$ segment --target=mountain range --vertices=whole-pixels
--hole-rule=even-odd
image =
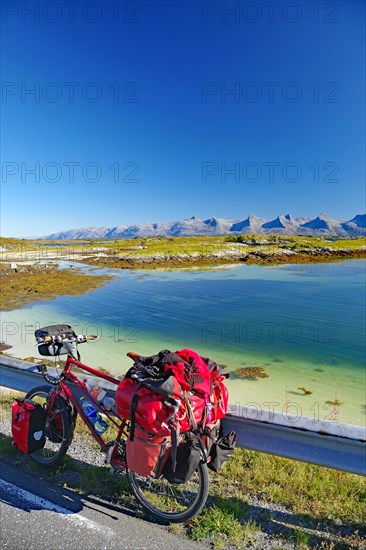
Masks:
[[[115,226],[110,228],[104,227],[91,227],[68,230],[41,237],[45,239],[110,239],[155,236],[165,235],[170,236],[191,236],[245,234],[251,233],[262,234],[284,234],[326,236],[359,236],[366,235],[366,214],[355,215],[351,220],[345,221],[330,218],[325,212],[313,219],[302,217],[294,218],[291,214],[281,215],[271,221],[251,214],[244,220],[231,220],[213,217],[203,220],[194,216],[188,219],[170,222],[162,222]]]

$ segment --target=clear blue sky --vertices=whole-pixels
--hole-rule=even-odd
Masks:
[[[2,152],[1,235],[8,236],[42,235],[65,229],[179,219],[192,216],[244,219],[251,212],[270,219],[281,213],[314,217],[323,211],[345,220],[365,211],[364,185],[365,157],[364,125],[365,121],[365,2],[359,1],[275,3],[270,7],[258,2],[232,2],[168,1],[114,2],[75,2],[74,13],[62,2],[3,2],[2,25]],[[31,13],[37,3],[39,12]]]

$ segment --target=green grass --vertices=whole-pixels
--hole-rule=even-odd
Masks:
[[[229,506],[221,505],[214,505],[210,508],[206,508],[200,515],[192,519],[189,523],[189,535],[192,540],[201,541],[214,538],[215,540],[214,546],[216,549],[225,547],[227,542],[231,543],[237,548],[244,548],[250,543],[254,541],[260,529],[254,522],[249,521],[242,524],[240,516],[231,511]]]
[[[289,541],[294,543],[296,547],[300,550],[303,549],[308,548],[309,538],[310,538],[308,533],[303,530],[299,529],[295,529],[293,533],[287,537]]]
[[[334,520],[340,520],[345,523],[366,524],[366,485],[363,477],[331,469],[243,449],[237,449],[233,457],[221,472],[216,475],[212,490],[217,495],[231,494],[234,490],[244,495],[259,497],[265,501],[285,506],[297,514],[307,516],[315,521]]]
[[[283,248],[291,249],[301,252],[306,250],[325,247],[337,251],[349,250],[356,251],[366,245],[366,238],[344,239],[338,239],[334,241],[329,241],[324,237],[305,237],[289,235],[272,235],[274,236],[249,234],[229,237],[225,236],[219,237],[215,236],[193,237],[167,237],[139,238],[131,240],[116,240],[110,245],[101,245],[109,251],[111,260],[119,258],[141,258],[155,256],[172,257],[178,257],[183,254],[187,255],[196,254],[200,256],[206,256],[212,254],[220,254],[225,255],[225,250],[233,247],[237,243],[247,243],[246,247],[242,249],[243,253],[249,253],[258,251],[258,243],[266,242],[267,244],[261,246],[260,251],[268,253],[279,253]]]
[[[276,529],[277,536],[292,543],[300,550],[307,548],[362,548],[362,537],[366,537],[366,486],[364,477],[244,449],[236,449],[233,457],[221,472],[211,476],[209,500],[203,511],[184,526],[172,526],[172,532],[186,535],[193,540],[208,542],[214,550],[249,547],[264,531]],[[66,456],[62,464],[56,468],[47,471],[11,446],[11,437],[0,436],[0,455],[1,459],[32,474],[83,494],[94,495],[130,508],[134,502],[125,476],[111,476],[108,466],[81,465],[70,456]],[[10,418],[11,403],[17,392],[1,392],[2,411],[1,419]],[[341,524],[349,533],[341,544],[334,544],[327,539],[326,532],[337,533]],[[279,523],[276,513],[270,510],[271,504],[279,505],[289,511],[289,525]],[[84,424],[78,421],[75,433],[78,437],[87,437],[94,442]],[[109,428],[107,440],[116,437],[116,428]],[[310,528],[318,529],[316,535],[309,533]],[[255,498],[256,506],[251,505],[251,497]]]
[[[11,437],[0,434],[0,458],[15,456],[19,455],[19,453],[17,449],[11,445]]]
[[[139,237],[131,239],[119,239],[108,242],[95,240],[81,241],[76,240],[62,241],[22,241],[14,239],[3,239],[3,244],[9,252],[16,251],[29,252],[39,250],[45,259],[48,253],[57,253],[57,259],[71,259],[93,265],[126,268],[150,269],[153,267],[176,268],[211,265],[244,261],[251,263],[271,264],[276,263],[303,263],[338,260],[366,256],[366,238],[353,238],[329,240],[325,237],[298,236],[292,235],[266,235],[246,234],[248,235],[171,237],[166,236],[156,237]],[[47,245],[56,244],[58,242],[64,246],[55,248]],[[230,253],[234,248],[239,253],[234,256]],[[284,254],[290,250],[297,253],[294,255]],[[104,252],[104,256],[98,256],[100,251]],[[328,251],[319,251],[324,247]]]
[[[129,251],[135,256],[147,256],[157,254],[175,255],[180,254],[190,254],[194,253],[207,254],[218,252],[220,249],[229,248],[231,243],[247,243],[250,251],[257,248],[256,243],[266,241],[272,250],[280,246],[284,246],[288,247],[295,246],[306,248],[320,247],[325,246],[336,250],[341,249],[357,249],[362,246],[366,246],[366,238],[343,239],[341,238],[334,241],[330,241],[325,237],[306,237],[290,235],[265,235],[247,234],[249,235],[229,236],[167,237],[138,238],[131,240],[116,240],[110,245],[105,245],[111,252],[120,250],[126,253]],[[141,246],[145,248],[138,250],[135,249]]]
[[[91,466],[87,468],[79,470],[80,474],[78,480],[77,489],[81,492],[94,495],[109,500],[116,501],[124,494],[130,494],[130,489],[126,478],[120,475],[112,476],[109,466]]]

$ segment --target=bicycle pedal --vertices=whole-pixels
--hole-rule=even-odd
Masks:
[[[100,452],[107,453],[110,448],[114,446],[116,442],[115,441],[111,441],[107,443],[102,447],[101,446]]]

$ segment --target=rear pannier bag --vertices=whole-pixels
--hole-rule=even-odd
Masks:
[[[128,469],[142,476],[147,477],[152,476],[159,477],[162,467],[169,455],[170,443],[170,437],[163,437],[156,435],[150,434],[136,426],[134,431],[133,440],[127,439],[126,450],[127,465]]]
[[[212,446],[220,439],[221,420],[217,420],[206,425],[202,431],[200,438],[207,455],[208,456],[210,455]]]
[[[163,471],[164,476],[171,484],[183,484],[189,481],[198,467],[201,459],[201,447],[197,438],[192,434],[186,434],[186,437],[177,445],[177,450],[175,469],[173,465],[172,453],[169,457]]]
[[[224,381],[230,375],[222,366],[209,359],[205,359],[189,348],[174,352],[162,350],[157,355],[146,357],[136,355],[134,363],[118,386],[116,394],[116,411],[120,417],[131,422],[131,438],[127,445],[128,468],[145,476],[158,475],[154,465],[160,451],[151,449],[147,453],[152,465],[144,466],[144,445],[153,447],[160,444],[160,438],[165,436],[170,439],[169,457],[162,475],[172,484],[186,483],[197,469],[200,459],[209,462],[212,456],[211,451],[215,453],[214,469],[222,467],[230,455],[225,441],[221,441],[220,420],[226,415],[228,404],[228,392]],[[133,438],[135,425],[140,432]],[[141,435],[144,431],[150,434],[149,438]],[[188,434],[197,436],[195,442]]]
[[[46,411],[40,404],[36,404],[22,399],[15,399],[12,406],[12,445],[25,454],[29,454],[34,452],[43,448],[45,444],[45,435]]]
[[[69,353],[64,346],[60,343],[48,343],[44,341],[47,336],[60,336],[63,338],[76,338],[76,335],[70,325],[61,324],[59,325],[52,325],[44,327],[35,331],[35,336],[38,343],[38,351],[40,355],[47,356],[54,356],[65,355]]]
[[[236,432],[231,432],[223,437],[213,444],[210,453],[211,459],[208,463],[208,467],[215,472],[220,471],[233,454],[236,444]]]

